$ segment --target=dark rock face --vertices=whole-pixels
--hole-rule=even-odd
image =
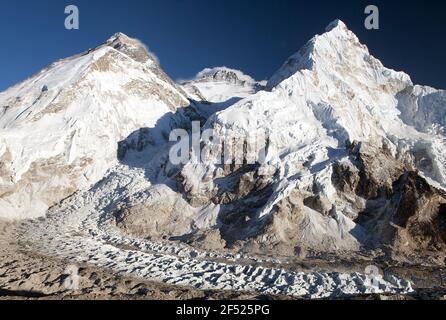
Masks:
[[[446,200],[446,193],[443,192],[429,185],[425,179],[421,177],[415,172],[408,172],[403,175],[395,185],[394,195],[392,201],[396,208],[392,221],[395,225],[397,229],[395,244],[397,248],[402,246],[416,250],[423,249],[431,251],[442,250],[446,249],[446,216],[445,212]]]
[[[128,137],[127,139],[119,142],[118,144],[117,157],[119,160],[123,160],[126,156],[128,151],[133,150],[139,152],[141,152],[147,145],[155,143],[148,128],[141,128]]]
[[[227,171],[222,170],[222,176],[213,176],[204,178],[213,181],[212,189],[204,188],[197,192],[187,184],[187,179],[180,174],[178,178],[178,187],[189,204],[194,207],[198,207],[210,203],[221,206],[218,217],[220,225],[219,229],[222,238],[228,245],[232,245],[236,241],[245,239],[258,233],[261,228],[263,228],[263,223],[259,223],[256,217],[257,212],[267,203],[273,191],[270,178],[258,174],[258,165],[247,165],[240,168],[233,168]]]
[[[324,215],[329,215],[330,210],[332,209],[332,205],[325,200],[321,195],[314,195],[316,196],[311,196],[304,199],[303,202],[304,205]]]
[[[354,221],[366,230],[368,240],[362,245],[371,249],[385,246],[397,254],[410,255],[417,251],[427,254],[446,250],[446,193],[432,186],[413,169],[410,164],[404,163],[392,156],[386,148],[378,148],[364,144],[353,143],[349,146],[350,156],[350,161],[338,162],[333,165],[332,182],[341,197],[361,199],[367,204],[364,209]],[[308,206],[314,209],[319,209],[317,197],[309,197],[303,201]]]
[[[213,79],[216,80],[222,80],[226,81],[230,83],[236,84],[240,81],[237,76],[234,72],[230,71],[218,70],[220,71],[215,72],[214,76],[213,74]]]
[[[392,185],[403,173],[411,169],[408,165],[398,160],[384,147],[379,148],[368,144],[354,142],[353,144],[349,145],[349,152],[350,162],[336,162],[333,167],[332,183],[340,193],[352,193],[367,200],[379,197],[389,198],[392,193]]]
[[[346,193],[354,193],[358,186],[360,178],[359,175],[359,170],[350,163],[340,162],[336,162],[333,167],[332,183],[338,191]]]
[[[356,187],[356,194],[366,199],[371,199],[379,196],[390,197],[393,182],[406,170],[406,166],[392,156],[385,146],[378,148],[375,146],[360,144],[354,144],[350,150],[350,154],[359,171],[359,181]]]

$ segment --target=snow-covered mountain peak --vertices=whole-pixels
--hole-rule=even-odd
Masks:
[[[279,84],[304,70],[311,71],[319,80],[326,77],[331,79],[335,78],[347,82],[352,81],[361,84],[370,81],[382,85],[386,83],[390,83],[402,90],[407,86],[412,85],[411,79],[407,74],[389,69],[384,67],[382,63],[371,55],[367,46],[361,43],[356,35],[340,20],[335,20],[327,26],[325,33],[314,37],[296,53],[289,58],[285,63],[271,78],[268,83],[270,90]]]
[[[111,47],[125,54],[131,58],[138,62],[145,63],[158,63],[157,58],[152,54],[151,54],[147,48],[140,40],[132,38],[124,34],[125,33],[118,32],[111,37],[105,42],[105,46]]]
[[[83,189],[102,178],[105,172],[117,163],[117,143],[139,128],[152,127],[167,114],[189,104],[184,92],[172,81],[151,58],[143,44],[122,34],[117,34],[101,45],[91,50],[57,62],[28,79],[0,93],[0,217],[26,217],[42,215],[51,206],[77,190]],[[166,125],[166,133],[171,129]]]
[[[339,19],[337,19],[333,21],[325,28],[326,33],[327,32],[329,32],[335,29],[346,30],[348,30],[348,28],[346,24],[341,20]]]
[[[109,42],[113,42],[118,40],[122,42],[132,42],[133,39],[128,36],[125,34],[121,32],[117,32],[106,41]]]
[[[191,80],[183,82],[184,89],[190,94],[192,99],[200,101],[204,100],[215,103],[222,102],[235,98],[244,98],[256,92],[264,87],[264,84],[255,80],[250,76],[239,70],[233,69],[226,67],[216,67],[212,68],[207,68],[201,71]]]
[[[206,82],[209,81],[215,82],[216,81],[223,81],[234,84],[245,85],[249,85],[257,82],[253,78],[243,73],[242,71],[225,67],[215,67],[213,68],[207,68],[198,73],[194,79],[194,81]]]

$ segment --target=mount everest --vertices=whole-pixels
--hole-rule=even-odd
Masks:
[[[135,129],[145,126],[152,126],[165,114],[188,104],[187,96],[169,79],[145,50],[142,44],[121,34],[117,34],[99,47],[79,55],[55,63],[24,82],[15,86],[0,94],[1,115],[0,122],[0,152],[1,156],[0,195],[1,217],[16,219],[43,216],[48,208],[77,191],[87,188],[102,178],[107,170],[116,164],[116,144]]]

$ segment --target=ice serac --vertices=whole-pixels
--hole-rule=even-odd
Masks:
[[[155,59],[141,42],[118,33],[96,48],[70,58],[56,62],[25,81],[0,94],[0,217],[16,219],[34,217],[44,215],[47,208],[79,190],[86,188],[103,177],[107,170],[116,163],[118,142],[134,131],[144,127],[153,127],[161,117],[189,103],[183,92],[161,69]]]
[[[414,85],[407,74],[387,68],[369,53],[368,49],[342,21],[336,20],[327,27],[326,32],[313,38],[297,53],[290,57],[268,82],[267,90],[256,93],[215,114],[208,120],[206,127],[213,128],[218,136],[238,135],[248,137],[257,132],[265,132],[268,137],[267,162],[256,166],[236,166],[220,168],[212,158],[204,165],[186,165],[183,171],[183,183],[189,191],[189,199],[202,203],[211,198],[213,202],[222,201],[229,208],[227,214],[221,210],[222,232],[227,240],[251,239],[251,246],[277,248],[282,246],[291,253],[296,248],[309,246],[317,250],[356,250],[370,243],[370,237],[376,225],[360,223],[362,214],[380,215],[386,222],[381,221],[375,223],[388,223],[396,208],[387,207],[385,211],[369,210],[373,203],[385,203],[395,197],[395,187],[403,174],[417,171],[421,179],[439,188],[446,186],[446,162],[445,117],[446,103],[444,91]],[[234,189],[222,197],[222,185],[225,181],[239,188],[243,181],[231,182],[238,175],[239,179],[249,177],[251,186],[242,196]],[[433,207],[438,209],[446,200],[440,196]],[[195,178],[204,172],[203,180],[197,182]],[[432,216],[441,214],[437,209]]]

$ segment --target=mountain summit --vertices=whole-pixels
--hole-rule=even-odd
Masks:
[[[150,54],[147,48],[143,43],[136,39],[133,39],[122,33],[117,33],[106,41],[106,45],[110,46],[119,51],[125,54],[133,59],[138,62],[143,63],[147,63],[148,61],[157,63],[157,58]]]
[[[87,187],[99,180],[116,163],[117,143],[132,132],[142,127],[154,126],[159,118],[189,103],[183,92],[159,67],[141,42],[118,33],[100,46],[76,56],[56,62],[29,79],[0,94],[0,217],[19,218],[42,216],[49,207],[76,191]]]
[[[403,82],[411,84],[410,77],[403,73],[396,73],[389,69],[383,67],[382,63],[371,55],[367,47],[361,43],[355,34],[347,28],[346,24],[339,20],[336,20],[327,26],[325,33],[314,37],[303,47],[296,53],[289,58],[285,63],[271,78],[268,83],[268,88],[273,88],[283,81],[301,70],[313,70],[318,74],[325,74],[342,77],[344,73],[349,73],[359,78],[365,74],[355,74],[356,71],[372,72],[364,75],[368,78],[374,75],[373,81],[378,82],[383,81],[377,78],[383,76],[378,73],[372,74],[378,71],[398,78]]]
[[[343,30],[348,31],[348,27],[347,26],[342,20],[338,19],[332,21],[325,29],[326,32],[330,32],[334,30],[335,29],[339,29]]]

